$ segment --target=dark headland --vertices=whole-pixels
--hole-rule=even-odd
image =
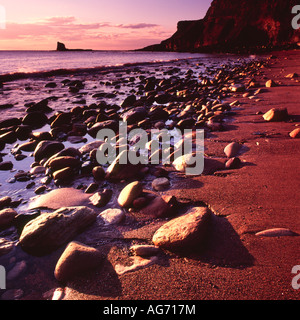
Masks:
[[[70,49],[66,48],[65,44],[60,42],[57,42],[57,47],[56,51],[92,51],[92,49]]]
[[[190,21],[178,21],[177,30],[169,39],[163,41],[159,44],[151,45],[140,50],[149,51],[166,51],[189,52],[248,52],[250,51],[257,52],[290,48],[297,47],[297,44],[300,40],[300,29],[296,30],[292,28],[291,21],[296,16],[292,14],[292,8],[300,2],[296,0],[236,0],[232,1],[224,0],[214,0],[203,19]]]

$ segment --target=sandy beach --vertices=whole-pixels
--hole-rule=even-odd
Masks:
[[[84,89],[78,80],[65,81],[65,87],[54,88],[54,84],[62,83],[67,75],[31,81],[27,79],[4,83],[11,91],[4,92],[10,99],[19,93],[15,89],[20,83],[26,88],[48,84],[48,100],[54,107],[40,128],[29,129],[27,138],[20,142],[17,129],[22,125],[17,122],[2,127],[1,138],[7,139],[2,151],[4,168],[12,157],[13,167],[2,171],[0,198],[12,198],[1,209],[12,208],[15,212],[9,226],[0,230],[0,262],[7,270],[7,290],[0,292],[0,299],[7,300],[241,300],[297,300],[300,292],[292,287],[292,268],[299,264],[300,224],[299,220],[300,138],[292,138],[289,134],[300,126],[299,100],[300,50],[271,52],[264,58],[266,64],[255,62],[237,67],[232,66],[219,82],[209,82],[203,73],[202,86],[194,83],[199,77],[196,64],[189,62],[177,68],[175,64],[126,68],[105,74],[82,75],[81,80],[89,78]],[[129,125],[149,129],[153,127],[166,128],[191,126],[205,129],[205,156],[208,160],[206,174],[191,177],[179,172],[172,166],[149,166],[140,170],[135,167],[124,170],[137,175],[121,176],[116,183],[107,178],[107,167],[98,181],[92,170],[96,167],[95,156],[79,149],[95,139],[93,126],[105,122],[105,126],[114,126],[121,108],[115,107],[132,94],[139,98],[123,104],[123,108],[130,111],[132,105],[139,109]],[[62,207],[84,206],[94,211],[96,217],[91,217],[84,228],[77,222],[79,231],[49,252],[31,254],[30,249],[38,249],[38,240],[24,237],[24,223],[30,214],[39,219]],[[182,252],[162,247],[147,256],[132,253],[132,245],[153,245],[153,235],[166,223],[186,214],[193,208],[205,208],[210,214],[210,220],[203,243],[188,243]],[[71,241],[84,245],[87,252],[93,248],[102,256],[100,265],[74,275],[60,281],[54,271],[60,258]],[[122,207],[118,198],[128,184],[138,181],[142,184],[142,189],[134,198],[136,206]],[[120,209],[121,220],[114,224],[105,223],[98,217],[103,211],[112,208]],[[56,141],[55,152],[38,157],[37,143],[44,140]],[[272,108],[287,108],[288,116],[275,122],[262,118]],[[17,105],[15,109],[4,105],[5,120],[25,116],[24,106]],[[47,166],[47,161],[54,154],[68,148],[74,148],[61,156],[68,165],[54,164]],[[105,86],[105,91],[98,92],[99,104],[93,105],[89,99],[94,89],[92,80]],[[153,179],[167,177],[169,184],[161,190],[153,190]],[[234,141],[239,147],[239,152],[232,156],[227,157],[223,149]],[[103,206],[98,203],[104,199],[103,194],[108,188],[112,193]],[[18,150],[19,145],[29,141],[33,142],[28,149]],[[33,90],[31,97],[37,102],[44,98]],[[224,167],[230,158],[238,158],[236,165]],[[22,120],[24,133],[33,123]],[[63,189],[64,193],[48,198],[51,192]],[[266,87],[267,80],[273,80],[277,85]],[[230,84],[239,83],[235,90],[228,89]],[[214,78],[219,69],[208,70]],[[151,79],[156,78],[155,86],[150,91]],[[63,116],[56,112],[60,103]],[[201,110],[203,104],[207,106],[205,115]],[[149,115],[154,102],[157,108]],[[116,88],[123,94],[114,93]],[[42,130],[45,136],[37,135]],[[44,121],[41,116],[36,122]],[[186,109],[192,103],[194,108]],[[64,234],[63,228],[57,233]]]

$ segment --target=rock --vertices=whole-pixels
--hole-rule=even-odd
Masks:
[[[135,152],[131,150],[129,151],[123,150],[117,157],[110,165],[107,169],[106,172],[106,179],[111,180],[127,180],[136,177],[144,166],[144,165],[140,164],[136,164],[136,165],[130,163],[129,159],[130,153],[134,153],[135,155]],[[122,157],[128,160],[125,164],[121,163],[121,162]]]
[[[292,79],[297,78],[300,76],[296,73],[291,73],[289,74],[288,74],[284,77]]]
[[[102,166],[97,166],[93,168],[92,173],[95,180],[98,181],[103,180],[105,177],[105,173],[106,175],[105,171]]]
[[[69,181],[73,179],[75,175],[74,170],[72,168],[68,167],[61,169],[54,172],[53,175],[53,179],[56,180],[65,181]]]
[[[132,106],[133,106],[136,101],[136,97],[135,95],[131,95],[127,97],[126,97],[124,101],[122,102],[121,106],[122,108],[126,108]]]
[[[138,121],[144,120],[147,116],[147,110],[143,107],[135,107],[124,113],[122,116],[123,121],[126,121],[128,125],[134,124],[140,122]]]
[[[34,151],[38,143],[39,142],[35,140],[33,141],[29,141],[24,143],[20,145],[19,144],[18,150],[22,151],[29,152]]]
[[[298,128],[294,130],[288,135],[292,138],[300,138],[300,128]]]
[[[74,188],[62,188],[58,189],[55,189],[44,195],[39,196],[36,200],[30,203],[29,209],[41,208],[58,209],[62,207],[66,207],[83,206],[87,205],[89,201],[88,200],[90,196],[89,194],[86,194],[81,191]]]
[[[30,112],[32,113],[29,113],[23,118],[22,122],[24,125],[28,125],[31,127],[36,129],[41,128],[46,124],[47,124],[48,120],[47,116],[44,113],[40,112]]]
[[[4,142],[2,143],[12,144],[16,142],[17,141],[17,137],[15,132],[13,131],[9,131],[5,133],[0,135],[0,141]]]
[[[270,88],[271,87],[275,87],[279,85],[275,82],[276,81],[269,79],[271,80],[268,80],[265,84],[266,87]]]
[[[274,229],[270,229],[259,232],[255,234],[256,236],[269,237],[275,237],[290,236],[294,236],[298,235],[289,229],[285,228],[272,228]]]
[[[0,209],[4,209],[3,208],[8,206],[10,205],[12,200],[9,196],[4,196],[6,197],[2,197],[0,200]]]
[[[103,207],[107,205],[111,199],[113,193],[112,190],[108,189],[104,189],[102,192],[98,192],[94,194],[94,195],[89,198],[90,202],[95,206],[99,208]]]
[[[288,113],[286,108],[273,108],[268,111],[268,112],[263,115],[264,120],[272,122],[275,122],[284,121],[288,119]]]
[[[13,169],[13,163],[10,161],[4,161],[6,162],[1,162],[0,165],[0,171],[8,171]]]
[[[41,194],[46,190],[46,186],[41,186],[39,187],[34,190],[35,194]]]
[[[26,251],[38,254],[46,254],[58,248],[65,243],[71,240],[85,228],[94,222],[95,222],[97,215],[93,210],[87,207],[68,207],[66,208],[61,208],[51,213],[44,213],[35,219],[26,224],[21,234],[19,242],[23,249]]]
[[[171,216],[175,213],[172,206],[160,196],[155,196],[154,194],[154,196],[151,200],[145,207],[141,208],[139,212],[144,215],[149,216],[151,216],[155,218],[163,218]]]
[[[46,170],[47,169],[43,166],[35,166],[37,167],[33,167],[30,171],[30,174],[37,175],[41,174],[45,174]]]
[[[96,183],[92,183],[86,188],[85,193],[94,193],[99,187],[100,186]]]
[[[103,144],[106,142],[103,141],[93,141],[83,146],[79,149],[79,151],[81,154],[90,153],[93,149],[97,149],[98,148]]]
[[[49,162],[48,165],[52,170],[54,172],[58,170],[60,170],[64,168],[69,167],[73,169],[79,169],[81,162],[80,160],[74,157],[66,156],[59,156],[61,157],[56,157]]]
[[[241,161],[238,157],[232,157],[234,158],[230,158],[225,164],[225,168],[228,169],[236,169],[240,167]]]
[[[196,159],[194,159],[195,155],[191,153],[177,156],[175,154],[175,159],[172,164],[175,169],[180,172],[190,175],[200,175],[202,174],[204,169],[205,169],[204,160],[203,154],[198,154]],[[203,158],[203,166],[201,166],[200,160],[202,156]]]
[[[135,199],[139,197],[143,191],[143,186],[138,180],[127,185],[121,192],[118,198],[118,204],[122,207],[129,207]]]
[[[65,282],[71,279],[76,276],[96,268],[100,266],[103,261],[103,257],[99,250],[81,243],[73,241],[74,242],[69,243],[65,250],[59,259],[56,265],[54,273],[55,277],[58,281]]]
[[[238,143],[237,142],[233,142],[229,144],[224,148],[224,152],[228,158],[231,158],[236,156],[237,154],[238,156],[239,150],[240,152],[242,146]]]
[[[93,125],[88,131],[88,133],[91,137],[96,138],[99,131],[103,129],[112,129],[116,134],[119,128],[119,123],[115,120],[105,120],[107,121],[98,122]]]
[[[51,128],[55,128],[60,127],[66,125],[70,125],[72,117],[72,114],[70,113],[66,113],[62,112],[61,114],[60,112],[52,122],[51,124]]]
[[[40,211],[38,210],[32,210],[32,211],[21,213],[16,216],[13,223],[14,223],[14,225],[17,229],[18,234],[21,234],[24,227],[28,222],[40,216]]]
[[[231,91],[234,92],[244,92],[246,88],[245,87],[244,85],[240,84],[234,84],[236,85],[232,85],[230,88]]]
[[[138,256],[153,256],[157,255],[160,251],[160,248],[156,246],[152,245],[134,245],[130,247],[130,249],[131,253]]]
[[[34,155],[35,161],[39,162],[40,161],[45,158],[47,158],[47,159],[60,151],[64,149],[64,147],[63,143],[56,141],[52,141],[47,140],[39,142],[34,151]]]
[[[105,224],[109,225],[112,224],[117,224],[121,222],[125,217],[125,213],[120,209],[107,209],[99,214],[100,217],[104,220]]]
[[[162,191],[169,188],[170,186],[170,181],[166,178],[165,177],[161,177],[161,178],[154,179],[152,182],[152,188],[157,191]]]
[[[159,247],[170,250],[179,251],[184,250],[189,251],[203,245],[207,235],[208,231],[211,214],[208,208],[204,207],[194,207],[187,213],[177,218],[173,219],[165,224],[156,231],[152,239],[154,244]]]
[[[15,217],[16,217],[17,213],[14,209],[10,208],[8,208],[0,211],[0,230],[8,227],[12,225],[13,222]]]

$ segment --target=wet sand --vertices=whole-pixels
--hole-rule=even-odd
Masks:
[[[205,141],[205,155],[225,161],[224,147],[233,141],[243,144],[243,153],[239,156],[242,165],[239,169],[220,170],[210,174],[191,178],[173,172],[169,174],[172,188],[159,194],[175,196],[179,200],[186,203],[186,207],[206,204],[214,214],[209,236],[204,249],[183,256],[163,250],[149,267],[119,275],[115,271],[116,264],[127,265],[132,264],[129,249],[130,244],[151,244],[154,232],[169,219],[153,219],[142,217],[137,213],[129,212],[125,223],[113,228],[99,228],[99,224],[94,224],[74,239],[97,248],[107,257],[101,268],[64,283],[59,283],[53,276],[55,265],[63,251],[65,246],[48,255],[41,257],[28,256],[20,247],[15,247],[13,252],[0,257],[0,263],[14,267],[16,261],[26,261],[26,269],[21,278],[16,278],[9,282],[10,290],[21,289],[20,299],[51,299],[56,288],[62,288],[63,292],[62,298],[66,300],[208,300],[277,300],[298,299],[299,292],[290,285],[294,276],[291,272],[293,267],[298,264],[299,236],[262,237],[255,234],[271,228],[286,228],[300,235],[299,210],[299,139],[293,139],[288,136],[300,123],[299,92],[299,83],[296,78],[292,80],[284,76],[295,72],[300,74],[299,51],[273,52],[274,57],[266,67],[259,69],[255,78],[262,88],[262,92],[250,99],[243,96],[244,92],[229,95],[225,102],[239,101],[224,131],[210,131]],[[290,121],[266,122],[261,115],[274,107],[286,107],[290,116]],[[265,82],[270,79],[279,82],[279,86],[265,89]],[[153,177],[144,180],[148,190]],[[5,236],[15,235],[13,230],[9,229]],[[114,187],[119,191],[126,183]],[[11,292],[11,296],[18,294]]]

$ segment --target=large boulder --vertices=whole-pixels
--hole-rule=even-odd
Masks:
[[[154,245],[172,251],[180,251],[182,250],[189,251],[202,245],[207,236],[211,213],[209,209],[205,207],[194,207],[185,214],[168,222],[159,228],[155,233],[152,240],[153,240]]]
[[[19,242],[23,249],[28,252],[39,255],[48,253],[58,248],[62,245],[71,240],[85,228],[96,220],[97,214],[91,209],[87,207],[66,207],[57,210],[51,213],[46,213],[42,214],[35,219],[26,224],[21,234]]]

